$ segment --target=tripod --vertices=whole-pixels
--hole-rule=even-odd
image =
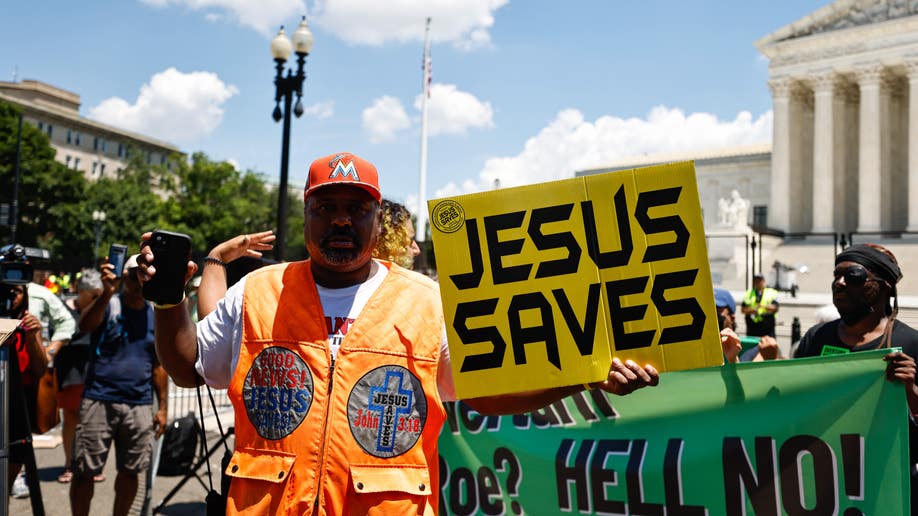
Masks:
[[[163,510],[171,498],[193,477],[208,491],[208,515],[210,512],[211,498],[216,494],[213,487],[209,459],[217,451],[221,445],[227,450],[221,463],[221,472],[226,469],[231,453],[226,443],[227,439],[234,434],[234,427],[228,427],[224,432],[210,387],[206,387],[216,421],[221,436],[208,450],[206,440],[206,432],[204,426],[204,416],[200,390],[200,386],[197,386],[197,394],[200,416],[201,448],[201,456],[188,472],[153,510],[152,514],[156,514]],[[208,480],[211,486],[206,485],[197,472],[203,464],[207,465]],[[223,473],[221,473],[221,489],[224,499],[228,492],[228,477]],[[221,512],[225,513],[225,506]]]
[[[15,354],[15,349],[11,350],[14,345],[12,341],[18,328],[19,320],[9,319],[0,319],[0,480],[0,516],[7,516],[9,495],[8,479],[10,452],[12,446],[24,446],[27,450],[24,459],[26,478],[30,493],[30,500],[33,516],[44,516],[44,507],[38,477],[37,465],[32,444],[30,419],[25,391],[22,387],[19,372],[18,360]],[[27,431],[25,436],[12,441],[10,439],[10,388],[13,380],[16,384],[16,390],[20,398],[18,406],[21,407],[14,416],[24,423]],[[18,395],[13,391],[12,396]]]

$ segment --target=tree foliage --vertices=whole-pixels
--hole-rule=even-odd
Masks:
[[[172,168],[147,165],[139,152],[131,153],[128,164],[114,175],[89,183],[79,171],[70,169],[54,160],[55,152],[45,134],[29,123],[22,123],[22,161],[19,194],[20,215],[16,238],[19,243],[48,249],[57,263],[69,270],[91,265],[97,256],[105,256],[109,244],[115,242],[126,244],[132,253],[137,251],[141,233],[155,229],[163,229],[185,233],[191,236],[196,257],[200,256],[219,243],[236,235],[276,228],[277,190],[265,184],[263,176],[251,171],[241,172],[230,163],[212,161],[203,153],[194,153],[189,161],[174,156]],[[0,203],[11,203],[13,191],[17,128],[19,112],[15,106],[0,102]],[[303,236],[303,204],[301,195],[290,195],[288,204],[286,260],[305,258]],[[10,228],[0,224],[0,238],[4,244],[11,240]],[[93,211],[104,211],[105,221],[93,221]],[[95,244],[97,228],[100,236],[97,249]]]

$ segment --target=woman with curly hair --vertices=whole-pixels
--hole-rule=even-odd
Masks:
[[[415,238],[415,231],[410,213],[404,205],[384,198],[381,203],[383,218],[379,237],[373,253],[374,258],[390,261],[408,269],[412,268],[415,257],[421,253]]]

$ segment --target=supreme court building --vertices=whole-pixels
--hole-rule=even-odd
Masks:
[[[773,100],[773,138],[771,147],[720,149],[681,154],[677,159],[694,159],[706,227],[716,224],[719,200],[728,198],[734,189],[752,204],[748,223],[793,233],[830,232],[880,232],[891,234],[918,230],[918,0],[838,0],[754,42],[756,46],[769,60],[769,86]],[[659,155],[627,160],[596,169],[577,172],[581,175],[674,161],[678,157]]]

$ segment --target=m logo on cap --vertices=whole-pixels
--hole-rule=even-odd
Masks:
[[[340,175],[343,179],[348,176],[352,176],[355,181],[360,181],[358,174],[354,165],[353,161],[348,161],[346,165],[343,164],[344,155],[336,155],[329,163],[329,167],[335,167],[329,176],[329,179],[334,179]]]

